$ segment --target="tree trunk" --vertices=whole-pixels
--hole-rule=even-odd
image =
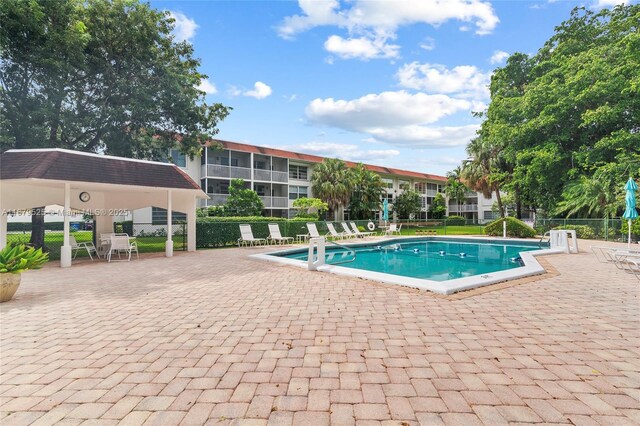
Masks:
[[[520,195],[519,187],[517,185],[515,188],[515,194],[516,214],[516,218],[520,220],[522,219],[522,213],[521,215],[522,205]]]
[[[32,219],[31,234],[29,244],[33,245],[36,248],[43,248],[43,251],[45,251],[44,246],[45,241],[44,240],[45,235],[44,212],[45,206],[33,208],[31,219]]]
[[[498,204],[499,214],[501,218],[504,218],[504,209],[502,203],[499,187],[496,187],[495,189],[497,202]]]

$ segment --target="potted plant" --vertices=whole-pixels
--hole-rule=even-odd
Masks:
[[[13,296],[19,287],[21,280],[21,273],[29,269],[39,269],[42,265],[48,261],[48,254],[43,253],[41,249],[29,248],[24,245],[7,245],[4,249],[0,250],[0,303],[9,301]]]

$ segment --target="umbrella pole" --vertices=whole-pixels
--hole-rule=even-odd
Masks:
[[[631,248],[631,224],[632,222],[629,218],[628,223],[628,248]]]

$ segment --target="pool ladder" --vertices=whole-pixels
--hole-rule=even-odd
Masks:
[[[352,249],[346,246],[344,246],[333,241],[328,240],[324,240],[328,243],[332,244],[341,248],[354,257],[351,257],[353,258],[340,260],[336,262],[331,262],[327,261],[326,264],[336,265],[338,264],[347,263],[355,261],[356,257],[356,252]]]

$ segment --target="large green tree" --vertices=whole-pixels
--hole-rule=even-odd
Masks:
[[[622,186],[629,176],[640,177],[640,33],[637,26],[640,21],[640,5],[635,4],[596,12],[583,8],[574,8],[569,19],[557,27],[554,34],[533,57],[518,53],[509,58],[506,66],[495,71],[491,84],[491,100],[480,133],[484,140],[501,147],[500,153],[504,161],[500,168],[504,175],[503,188],[515,194],[516,210],[523,203],[544,209],[546,213],[599,218],[606,214],[619,215],[623,207]]]
[[[404,191],[396,197],[393,206],[394,210],[400,219],[410,219],[420,213],[422,206],[421,196],[415,191],[410,189]]]
[[[447,173],[447,181],[444,188],[445,193],[450,200],[454,200],[458,206],[458,214],[462,213],[461,212],[461,206],[465,199],[465,194],[468,189],[462,181],[462,167],[456,167],[455,169]]]
[[[360,220],[372,218],[372,211],[379,209],[380,204],[380,200],[384,190],[384,183],[380,175],[367,169],[364,165],[360,163],[356,167],[351,170],[352,192],[349,205],[350,218]]]
[[[234,216],[261,216],[264,205],[257,192],[246,187],[243,179],[233,179],[230,181],[229,192],[229,196],[225,205],[225,215]]]
[[[342,160],[336,159],[325,159],[322,163],[318,164],[314,167],[311,179],[312,189],[313,195],[327,203],[335,221],[343,219],[343,208],[348,205],[353,188],[353,181],[351,171]]]
[[[174,21],[167,12],[153,9],[150,5],[133,0],[14,0],[0,2],[0,151],[15,148],[63,148],[140,158],[163,159],[179,139],[179,146],[185,153],[194,154],[200,149],[200,142],[218,133],[217,124],[228,115],[230,108],[218,103],[207,104],[204,93],[196,88],[206,76],[198,71],[200,61],[193,56],[193,47],[187,42],[177,42],[172,34]],[[38,246],[43,244],[42,216],[33,215],[32,243]]]

